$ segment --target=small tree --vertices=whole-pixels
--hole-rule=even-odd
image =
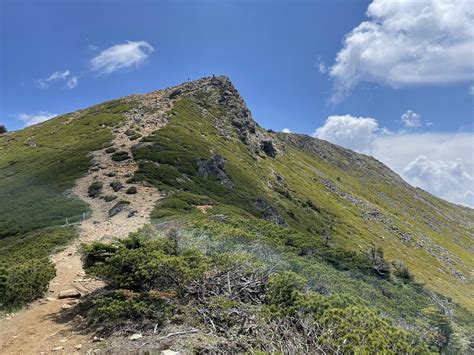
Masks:
[[[7,127],[6,129],[5,125],[0,125],[0,134],[8,133],[7,132]]]

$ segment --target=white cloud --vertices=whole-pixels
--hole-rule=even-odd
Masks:
[[[43,122],[57,116],[57,114],[52,113],[45,111],[40,111],[34,114],[20,113],[16,115],[13,115],[13,117],[24,122],[25,127],[39,123]]]
[[[318,69],[321,74],[323,74],[327,73],[328,68],[327,67],[325,63],[324,62],[320,62],[318,65]]]
[[[404,168],[403,173],[410,183],[426,190],[436,195],[460,204],[469,205],[474,207],[473,193],[470,189],[474,190],[474,177],[469,174],[463,165],[462,159],[448,160],[429,160],[425,155],[420,155]]]
[[[410,110],[408,110],[401,116],[401,120],[405,126],[406,127],[410,128],[419,127],[422,125],[421,119],[421,115],[418,114]]]
[[[320,138],[356,151],[364,153],[370,153],[373,148],[373,144],[377,135],[376,132],[379,131],[378,123],[374,118],[355,117],[348,115],[344,115],[342,116],[329,116],[322,127],[317,128],[313,135],[315,137]]]
[[[290,129],[289,128],[285,128],[281,131],[284,133],[292,133]]]
[[[474,134],[470,133],[451,134],[447,133],[392,133],[385,129],[380,129],[377,120],[372,118],[354,117],[350,115],[343,116],[330,116],[322,127],[316,129],[314,136],[351,149],[374,156],[403,177],[406,181],[448,201],[474,207]]]
[[[78,84],[78,78],[75,76],[71,76],[71,74],[69,70],[65,70],[64,72],[57,71],[52,74],[47,78],[43,79],[39,79],[35,81],[36,84],[38,88],[43,89],[48,89],[50,86],[52,82],[59,81],[66,81],[66,86],[70,89],[75,88]]]
[[[70,90],[71,89],[75,88],[78,84],[78,78],[76,76],[72,76],[67,82],[67,86]]]
[[[136,42],[128,41],[125,43],[110,47],[102,51],[95,57],[90,60],[91,69],[101,74],[109,74],[118,70],[140,65],[145,61],[154,50],[151,45],[144,41],[138,41]]]
[[[409,1],[375,0],[369,5],[367,12],[368,21],[363,22],[345,36],[342,49],[338,53],[334,64],[328,73],[335,79],[335,91],[332,100],[338,102],[360,81],[372,82],[397,87],[415,84],[442,84],[466,81],[472,81],[474,77],[474,20],[474,7],[471,0],[425,0]]]

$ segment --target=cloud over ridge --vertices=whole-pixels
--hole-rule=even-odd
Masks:
[[[368,21],[363,22],[346,35],[343,41],[343,48],[338,52],[334,65],[330,68],[329,75],[335,80],[335,90],[332,100],[338,102],[361,81],[371,82],[396,87],[418,84],[442,84],[471,81],[474,79],[474,7],[471,0],[425,0],[409,1],[375,0],[369,6],[367,11]]]
[[[97,56],[93,57],[90,61],[91,70],[101,74],[108,74],[124,69],[139,65],[146,61],[149,56],[155,49],[146,41],[127,41],[127,42],[110,47],[101,51]]]

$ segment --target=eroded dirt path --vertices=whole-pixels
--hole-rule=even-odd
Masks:
[[[120,162],[111,159],[111,155],[104,150],[93,152],[93,166],[85,176],[76,182],[73,193],[90,205],[91,215],[78,226],[80,234],[77,239],[63,250],[50,258],[56,266],[57,274],[50,284],[49,291],[44,298],[33,303],[24,310],[0,321],[0,354],[38,354],[59,353],[68,354],[92,352],[100,344],[93,342],[91,334],[82,334],[75,330],[75,323],[81,322],[80,317],[60,322],[61,312],[73,306],[76,299],[58,299],[58,292],[73,289],[84,295],[102,286],[99,281],[85,278],[79,251],[80,244],[95,241],[109,241],[117,237],[124,237],[144,226],[149,220],[151,210],[160,196],[159,192],[156,188],[127,182],[137,168],[137,164],[131,159]],[[137,142],[130,139],[126,132],[131,128],[135,129],[145,136],[162,127],[166,123],[165,112],[172,107],[172,102],[166,98],[166,90],[142,96],[130,98],[140,102],[139,106],[126,114],[125,122],[121,127],[114,130],[113,146],[131,156],[131,147]],[[103,183],[102,196],[94,198],[88,196],[88,188],[95,180]],[[129,202],[124,209],[113,217],[109,217],[109,211],[121,199]],[[123,188],[116,191],[109,185],[114,182],[122,184]],[[135,186],[138,191],[133,194],[127,193],[128,187]],[[104,199],[107,194],[116,198],[108,202]],[[143,110],[153,108],[152,113]]]

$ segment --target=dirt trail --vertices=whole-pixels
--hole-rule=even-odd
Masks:
[[[149,220],[150,213],[155,203],[161,196],[156,188],[126,182],[138,167],[132,159],[121,162],[113,161],[104,149],[92,153],[94,163],[87,175],[76,181],[73,193],[90,205],[91,216],[79,225],[80,236],[62,251],[50,257],[56,266],[57,274],[50,284],[49,291],[44,298],[33,303],[24,310],[0,321],[0,354],[38,354],[59,353],[68,354],[89,352],[100,346],[88,335],[82,334],[74,330],[75,323],[81,320],[77,318],[61,322],[58,317],[64,309],[70,308],[77,301],[70,299],[58,299],[58,292],[74,288],[84,295],[102,286],[99,281],[85,278],[80,258],[79,247],[81,243],[95,241],[109,241],[116,237],[123,237],[143,227]],[[135,128],[145,136],[162,127],[166,122],[164,114],[173,105],[166,95],[166,90],[134,98],[140,102],[139,106],[126,114],[125,123],[119,128],[114,130],[114,147],[131,155],[131,147],[137,142],[131,140],[126,133],[128,129]],[[102,197],[106,195],[116,195],[116,200],[107,202],[102,198],[92,198],[88,196],[88,188],[95,180],[103,183]],[[109,211],[121,199],[131,203],[122,211],[109,219]],[[125,187],[115,192],[109,185],[113,182],[120,182]],[[134,186],[138,189],[136,194],[126,194],[127,188]],[[144,106],[148,109],[153,108],[153,113],[145,113]]]

